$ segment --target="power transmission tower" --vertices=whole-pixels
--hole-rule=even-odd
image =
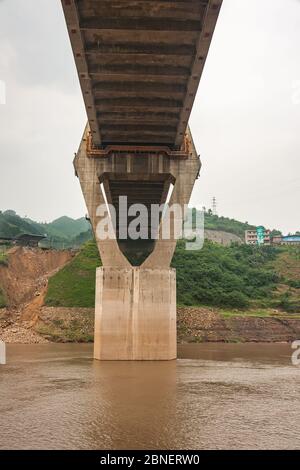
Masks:
[[[212,211],[213,215],[217,215],[217,204],[216,197],[213,197],[212,202]]]

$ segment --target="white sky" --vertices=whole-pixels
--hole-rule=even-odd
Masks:
[[[216,195],[219,214],[289,232],[300,230],[299,200],[300,192],[300,0],[224,0],[219,20],[190,121],[194,139],[203,164],[200,178],[196,184],[192,199],[193,205],[210,207],[212,197]],[[61,6],[59,0],[0,0],[0,80],[6,85],[6,104],[0,104],[0,211],[10,208],[39,221],[51,220],[62,215],[81,217],[86,211],[78,181],[74,176],[72,161],[84,128],[86,117]]]

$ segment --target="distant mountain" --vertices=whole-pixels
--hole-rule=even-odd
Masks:
[[[82,232],[78,235],[72,239],[73,245],[75,247],[79,247],[83,244],[93,239],[93,235],[91,227],[88,227],[90,228],[86,231]]]
[[[13,210],[9,210],[4,212],[0,212],[0,237],[12,238],[20,234],[25,233],[33,234],[38,235],[43,235],[45,232],[44,228],[41,225],[31,221],[28,219],[19,217]]]
[[[92,238],[91,228],[89,222],[83,217],[76,220],[66,216],[61,217],[50,223],[38,223],[26,217],[23,218],[16,214],[12,209],[4,212],[0,212],[0,237],[11,238],[15,237],[23,233],[38,235],[46,235],[48,239],[41,243],[46,246],[49,244],[55,248],[77,246]]]
[[[57,219],[50,223],[44,225],[46,232],[49,236],[55,237],[68,238],[72,238],[77,237],[80,233],[88,231],[90,228],[90,224],[85,218],[81,218],[76,220],[66,216],[64,216]]]

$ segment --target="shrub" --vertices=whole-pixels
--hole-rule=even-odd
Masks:
[[[4,292],[0,286],[0,308],[2,308],[6,307],[7,303],[6,302],[6,298]]]
[[[260,299],[265,300],[271,293],[279,279],[278,275],[267,266],[276,256],[276,251],[270,247],[257,247],[237,244],[226,247],[206,241],[202,250],[189,252],[185,250],[184,241],[179,241],[172,264],[177,270],[177,281],[178,303],[185,305],[195,305],[204,304],[222,307],[243,308],[249,307],[251,302]]]
[[[8,266],[8,255],[5,253],[0,253],[0,265],[4,266]]]

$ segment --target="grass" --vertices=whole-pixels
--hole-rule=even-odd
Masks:
[[[249,310],[224,310],[220,309],[218,312],[222,317],[226,318],[239,317],[243,317],[247,316],[248,317],[267,318],[272,316],[272,315],[271,311],[267,309]]]
[[[0,308],[2,308],[6,307],[7,303],[6,302],[6,298],[4,293],[2,289],[1,288],[0,286]]]
[[[251,317],[266,318],[274,316],[274,311],[273,311],[269,309],[251,309],[244,311],[246,310],[224,310],[220,309],[218,312],[221,316],[225,318],[240,317]]]
[[[97,247],[94,242],[87,242],[71,262],[51,278],[49,280],[48,292],[45,301],[46,305],[51,306],[74,307],[93,307],[95,296],[95,278],[96,268],[101,265]]]
[[[7,253],[3,252],[0,252],[0,267],[3,266],[8,266],[8,257]],[[0,285],[0,308],[3,308],[7,306],[7,303],[5,294],[3,290]]]
[[[52,325],[38,325],[36,328],[37,333],[47,337],[49,339],[54,342],[69,342],[86,343],[93,342],[94,338],[93,331],[84,331],[82,324],[77,324],[76,320],[74,320],[69,324],[63,324],[59,326],[55,325],[55,320]]]
[[[281,311],[279,310],[275,311],[272,309],[260,309],[238,310],[227,310],[219,309],[218,311],[219,315],[225,318],[245,317],[268,318],[287,318],[300,319],[300,314],[294,314],[290,312]]]
[[[1,265],[6,266],[8,266],[8,257],[7,253],[3,252],[0,252],[0,267]]]
[[[279,253],[275,260],[273,264],[274,269],[276,269],[286,281],[296,281],[300,282],[300,248],[296,246],[292,246],[290,247],[283,247],[279,248]]]
[[[279,273],[281,278],[273,297],[274,305],[285,311],[294,315],[300,314],[300,248],[297,246],[285,247],[287,246],[279,248],[279,253],[273,263],[273,268]]]

